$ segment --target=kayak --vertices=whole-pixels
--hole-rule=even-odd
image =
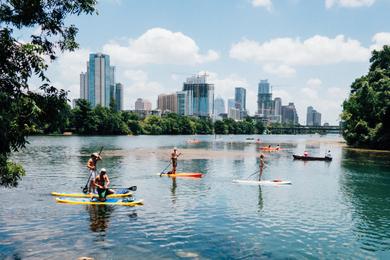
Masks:
[[[52,197],[53,196],[64,197],[84,198],[89,198],[91,197],[91,194],[78,193],[65,193],[55,192],[51,192]],[[132,196],[132,194],[129,189],[119,189],[114,191],[116,192],[113,194],[108,195],[107,198],[118,198]],[[93,194],[92,196],[94,197],[98,197],[98,194]]]
[[[289,185],[293,184],[289,181],[285,180],[280,180],[276,179],[274,180],[264,180],[260,181],[254,180],[233,180],[234,183],[246,184],[257,185],[275,186],[284,185]]]
[[[332,157],[317,157],[307,156],[293,155],[293,158],[296,160],[315,161],[313,160],[322,161],[332,161]]]
[[[185,177],[196,178],[200,178],[204,175],[201,173],[184,173],[180,172],[179,174],[178,172],[174,174],[163,173],[160,175],[160,173],[157,174],[161,176],[176,177]]]
[[[111,205],[132,206],[136,206],[143,205],[143,200],[134,200],[134,201],[126,199],[120,198],[107,198],[106,201],[102,202],[97,200],[93,200],[86,198],[65,198],[59,197],[61,198],[56,198],[56,201],[59,203],[73,204],[86,205]]]
[[[283,150],[281,148],[271,147],[260,147],[259,150],[266,151],[276,151]]]

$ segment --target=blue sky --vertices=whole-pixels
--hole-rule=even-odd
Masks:
[[[148,99],[156,106],[157,95],[161,93],[170,93],[180,90],[186,77],[205,71],[209,74],[209,82],[214,83],[216,95],[222,96],[225,100],[233,96],[235,87],[245,87],[247,91],[247,104],[251,115],[255,112],[257,85],[260,79],[268,79],[273,87],[273,97],[281,97],[283,105],[293,101],[297,107],[300,124],[306,124],[306,108],[309,104],[322,113],[323,122],[337,124],[341,110],[341,103],[347,97],[350,85],[354,79],[366,73],[371,49],[380,49],[383,44],[390,44],[390,1],[385,0],[212,0],[101,0],[97,7],[100,15],[76,17],[72,17],[67,21],[79,27],[79,33],[77,39],[80,44],[80,49],[73,53],[61,54],[59,58],[50,68],[49,72],[52,82],[59,87],[71,90],[70,98],[79,98],[79,73],[85,70],[89,52],[103,52],[111,55],[111,63],[117,67],[116,77],[125,87],[124,105],[125,109],[133,108],[135,100],[140,97]]]

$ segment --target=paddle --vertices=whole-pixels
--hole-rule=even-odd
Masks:
[[[247,179],[252,176],[258,173],[259,173],[260,170],[255,171],[253,174],[252,174],[245,178]]]
[[[136,191],[137,190],[137,186],[133,186],[124,188],[120,187],[112,187],[115,189],[127,189],[132,191]]]
[[[88,180],[86,184],[82,190],[84,194],[85,192],[85,195],[88,191],[88,185],[90,181],[92,174],[91,172],[88,179]],[[98,154],[100,156],[101,153],[103,149],[103,146],[102,146]]]

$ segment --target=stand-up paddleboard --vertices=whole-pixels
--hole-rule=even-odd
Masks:
[[[244,184],[255,185],[266,185],[270,186],[285,185],[289,185],[293,184],[289,181],[285,180],[260,180],[262,181],[254,180],[233,180],[234,183]]]
[[[143,200],[134,200],[134,201],[126,199],[120,198],[107,198],[106,201],[102,202],[95,199],[92,200],[87,198],[56,198],[56,201],[59,203],[73,204],[84,205],[111,205],[132,206],[136,206],[143,205]]]
[[[178,173],[178,172],[174,174],[162,173],[163,174],[158,173],[157,175],[170,177],[183,177],[198,178],[202,178],[203,174],[201,173],[184,173],[182,172]]]
[[[85,198],[91,198],[91,196],[96,197],[98,197],[98,194],[93,194],[75,193],[65,193],[55,192],[51,192],[51,196],[64,197]],[[108,195],[107,198],[120,198],[125,197],[132,196],[132,194],[129,189],[119,189],[114,191],[116,192],[113,194]]]

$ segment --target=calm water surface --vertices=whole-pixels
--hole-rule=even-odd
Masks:
[[[13,159],[23,164],[28,174],[16,189],[0,189],[0,259],[75,259],[83,255],[98,259],[161,259],[165,258],[218,259],[390,259],[390,154],[352,151],[342,147],[338,136],[314,136],[259,136],[265,144],[281,144],[283,151],[266,154],[267,167],[264,173],[264,179],[286,179],[292,182],[291,186],[277,187],[251,186],[232,183],[232,179],[245,179],[258,168],[258,161],[253,155],[259,145],[244,142],[247,136],[226,136],[216,139],[212,136],[197,136],[202,142],[198,144],[187,144],[188,136],[54,137],[32,137],[28,146],[24,151],[14,155]],[[79,192],[84,185],[88,176],[85,166],[91,152],[97,151],[104,145],[103,160],[98,166],[107,168],[113,185],[119,187],[138,186],[136,197],[144,199],[146,205],[139,207],[65,205],[56,203],[49,193],[53,191]],[[168,165],[169,151],[174,145],[185,154],[179,162],[178,170],[205,173],[204,178],[198,180],[161,178],[155,175]],[[305,149],[312,155],[323,156],[327,149],[332,150],[333,162],[305,162],[292,160],[292,153],[302,154]],[[208,158],[186,159],[185,153],[193,150],[208,151],[242,152],[243,156],[212,156]],[[151,152],[145,156],[145,148]]]

